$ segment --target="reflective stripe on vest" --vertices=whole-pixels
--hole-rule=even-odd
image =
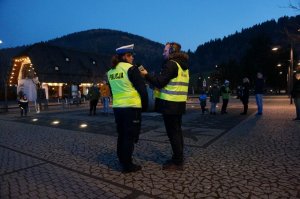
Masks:
[[[117,68],[109,70],[107,74],[109,82],[111,87],[113,99],[113,106],[114,108],[119,107],[128,107],[141,108],[141,100],[140,96],[136,90],[133,86],[128,77],[128,69],[133,66],[129,63],[121,62],[115,67]]]
[[[178,68],[178,74],[176,78],[171,79],[171,80],[164,88],[160,89],[155,89],[154,92],[155,97],[158,98],[169,101],[180,102],[185,102],[187,99],[188,90],[189,78],[189,70],[182,70],[181,66],[176,62],[172,60],[171,61],[175,62]]]

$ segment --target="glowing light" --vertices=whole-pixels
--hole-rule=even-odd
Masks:
[[[276,51],[280,48],[277,47],[274,47],[273,46],[272,51]]]
[[[81,87],[91,87],[93,85],[90,83],[82,83],[78,86]]]
[[[282,65],[281,64],[277,64],[277,67],[281,67]]]
[[[44,83],[42,84],[47,84],[49,86],[63,86],[64,83]]]
[[[60,121],[56,120],[55,120],[51,123],[54,125],[56,125],[60,123]]]
[[[80,128],[86,128],[88,125],[84,123],[80,125]]]
[[[35,118],[31,120],[34,122],[39,121],[37,120],[39,119]]]

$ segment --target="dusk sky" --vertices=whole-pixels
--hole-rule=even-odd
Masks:
[[[127,32],[144,37],[153,41],[164,43],[168,41],[175,41],[181,43],[184,50],[196,50],[197,46],[206,42],[212,39],[222,38],[241,30],[262,22],[273,19],[277,19],[283,16],[294,16],[299,14],[300,12],[289,8],[289,0],[176,0],[153,0],[149,1],[141,0],[44,0],[0,0],[0,41],[1,39],[0,49],[4,48],[30,44],[42,41],[46,41],[72,33],[86,30],[99,28],[117,30]],[[297,5],[297,1],[290,0]]]

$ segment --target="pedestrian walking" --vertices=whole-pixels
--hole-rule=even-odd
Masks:
[[[188,54],[181,52],[181,45],[177,43],[173,42],[168,42],[165,46],[163,54],[164,58],[163,66],[162,66],[160,74],[156,75],[148,73],[145,69],[141,70],[141,74],[155,87],[154,93],[155,99],[155,110],[162,114],[166,130],[172,149],[173,153],[172,158],[164,163],[162,169],[165,170],[183,170],[183,165],[184,161],[183,152],[184,144],[182,130],[181,126],[182,124],[182,116],[186,110],[186,103],[187,99],[189,78],[188,61]]]
[[[205,91],[206,90],[202,90],[199,97],[200,104],[202,112],[202,114],[205,114],[206,108],[207,95]]]
[[[216,115],[216,107],[220,100],[220,89],[218,85],[218,83],[219,82],[215,81],[209,91],[210,102],[211,104],[210,114]]]
[[[103,105],[103,113],[104,115],[108,115],[109,111],[109,105],[111,94],[110,95],[110,90],[109,86],[106,81],[103,81],[103,83],[100,87],[101,99],[101,101]]]
[[[257,107],[257,111],[256,115],[262,115],[263,113],[263,101],[264,87],[264,83],[263,74],[259,72],[258,71],[257,76],[255,83],[255,94]]]
[[[227,114],[227,108],[231,92],[230,88],[229,87],[229,81],[227,80],[226,79],[223,86],[222,84],[221,91],[222,100],[223,104],[222,102],[221,114]]]
[[[18,102],[20,109],[20,113],[22,117],[24,116],[22,115],[27,116],[28,108],[28,100],[26,95],[24,94],[23,93]]]
[[[293,120],[300,120],[300,71],[297,71],[296,76],[295,74],[296,79],[293,85],[292,93],[292,97],[293,97],[296,110],[296,118]]]
[[[112,66],[107,74],[113,97],[113,108],[118,135],[117,146],[117,155],[124,173],[133,172],[141,170],[141,166],[133,163],[132,156],[134,149],[134,144],[138,142],[141,126],[141,112],[147,110],[148,98],[146,86],[142,77],[137,67],[133,65],[133,52],[134,44],[126,46],[123,46],[116,49],[116,54],[112,58]]]
[[[98,87],[96,83],[94,83],[92,87],[89,89],[88,93],[88,97],[90,101],[90,106],[89,113],[90,117],[92,115],[96,115],[96,108],[100,97],[100,93]]]
[[[249,96],[249,89],[250,85],[249,80],[246,76],[244,79],[243,77],[243,83],[241,87],[240,96],[240,100],[242,101],[243,105],[243,113],[242,111],[241,115],[246,115],[248,110]]]
[[[46,109],[45,107],[46,99],[45,88],[44,90],[40,84],[37,84],[37,91],[36,106],[36,112],[39,113],[40,113],[40,112],[42,109],[42,105],[44,102],[44,110]]]

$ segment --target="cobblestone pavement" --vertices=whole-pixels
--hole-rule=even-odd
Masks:
[[[223,115],[200,115],[198,102],[191,101],[188,106],[188,111],[183,120],[183,127],[185,143],[185,160],[184,171],[172,172],[160,170],[162,163],[171,157],[171,148],[165,133],[163,122],[161,116],[155,113],[143,113],[143,130],[133,156],[136,163],[141,164],[143,169],[137,173],[122,174],[116,155],[116,134],[113,114],[105,116],[100,113],[96,116],[88,116],[86,108],[44,112],[38,114],[30,113],[28,117],[20,117],[15,114],[0,114],[0,198],[122,198],[295,198],[300,198],[300,122],[291,121],[295,114],[294,106],[289,104],[288,97],[265,97],[264,116],[255,116],[255,105],[252,98],[250,104],[250,113],[246,116],[239,115],[242,108],[239,100],[231,99],[228,110],[229,114]]]

